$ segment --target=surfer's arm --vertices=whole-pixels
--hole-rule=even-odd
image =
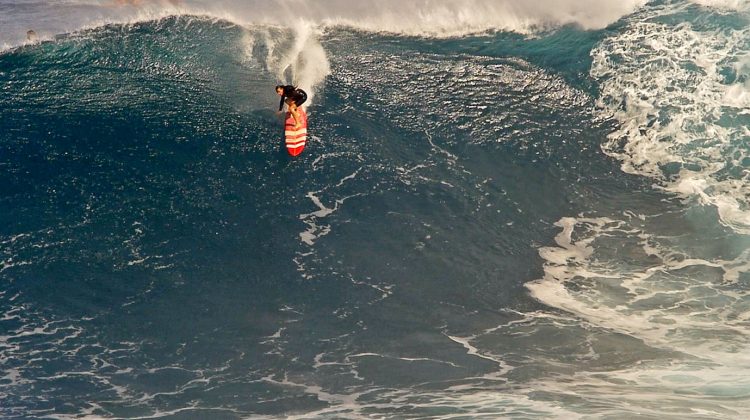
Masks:
[[[281,99],[279,104],[279,108],[278,111],[280,112],[282,111],[285,100],[285,96],[283,95],[282,94]]]

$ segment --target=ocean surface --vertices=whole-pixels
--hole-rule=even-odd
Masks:
[[[744,0],[542,0],[530,3],[510,0],[384,0],[375,4],[339,0],[167,1],[0,0],[0,419],[438,418],[443,419],[747,419],[750,411],[750,3]],[[284,151],[275,84],[294,83],[307,90],[310,138],[302,156],[290,159]]]

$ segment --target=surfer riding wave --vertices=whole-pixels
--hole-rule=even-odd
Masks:
[[[303,90],[291,85],[276,85],[276,91],[281,97],[279,105],[279,112],[282,111],[284,103],[288,104],[288,108],[295,122],[295,129],[301,127],[301,124],[299,114],[297,110],[307,99],[307,93]]]

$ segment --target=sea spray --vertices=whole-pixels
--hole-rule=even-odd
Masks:
[[[270,61],[270,69],[280,82],[284,84],[292,84],[308,91],[308,104],[312,103],[314,98],[316,89],[330,72],[330,65],[325,50],[318,40],[319,30],[309,22],[301,20],[293,28],[293,41],[290,48],[280,53]]]

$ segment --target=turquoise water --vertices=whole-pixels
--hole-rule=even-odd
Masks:
[[[5,418],[692,418],[746,418],[749,393],[748,206],[748,14],[744,3],[705,5],[676,1],[641,4],[595,25],[543,15],[538,27],[515,26],[486,12],[463,27],[423,33],[396,19],[385,25],[380,9],[341,11],[345,25],[313,22],[287,29],[260,5],[252,16],[226,1],[224,12],[160,3],[137,7],[92,3],[0,2],[5,49],[0,57],[0,334],[0,415]],[[285,155],[274,84],[296,82],[311,92],[309,145],[298,159]],[[34,43],[17,36],[31,26],[41,35]],[[531,20],[541,11],[517,10]]]

